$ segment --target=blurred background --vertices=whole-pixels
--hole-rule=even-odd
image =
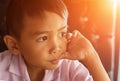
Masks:
[[[118,72],[119,62],[119,57],[120,51],[119,53],[120,45],[120,23],[119,25],[120,19],[120,0],[64,0],[68,8],[69,13],[69,17],[68,22],[70,32],[71,31],[75,29],[77,29],[85,36],[91,41],[98,53],[101,59],[103,64],[111,79],[111,81],[120,81],[120,79],[118,79],[118,74],[120,78],[120,72]]]
[[[120,0],[63,0],[67,6],[69,12],[69,16],[68,20],[69,30],[72,31],[75,29],[77,29],[85,36],[90,40],[97,51],[101,59],[103,64],[111,79],[111,81],[120,81],[120,44],[120,23],[119,25],[120,19]],[[6,26],[5,21],[6,9],[9,2],[9,0],[0,0],[0,52],[5,50],[6,48],[6,47],[3,42],[2,38],[3,36],[6,32]]]

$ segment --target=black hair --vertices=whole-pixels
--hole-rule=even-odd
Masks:
[[[7,33],[13,35],[18,38],[19,37],[20,37],[21,32],[24,26],[23,23],[25,14],[26,15],[30,17],[33,17],[38,16],[42,18],[44,14],[44,11],[48,11],[53,12],[57,14],[63,18],[67,17],[68,16],[68,12],[66,7],[62,0],[11,0],[9,5],[8,8],[6,18],[7,29]]]

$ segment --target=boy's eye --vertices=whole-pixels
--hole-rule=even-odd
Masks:
[[[46,41],[48,39],[47,36],[42,36],[44,37],[41,37],[36,41],[41,42]]]
[[[60,35],[60,37],[66,37],[67,32],[66,34],[66,32],[61,32]]]

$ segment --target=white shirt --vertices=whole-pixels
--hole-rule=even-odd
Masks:
[[[88,70],[86,69],[88,68],[83,67],[85,66],[78,61],[76,60],[74,61],[65,59],[63,60],[62,61],[60,67],[56,69],[52,70],[47,70],[45,71],[45,75],[43,79],[43,81],[93,81],[92,77],[90,75]],[[9,51],[5,51],[1,53],[0,56],[0,81],[30,81],[29,74],[28,74],[26,65],[21,55],[16,55],[16,56],[11,54]]]

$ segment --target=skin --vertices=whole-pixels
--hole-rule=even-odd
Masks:
[[[17,55],[22,54],[28,69],[28,71],[31,81],[35,81],[42,80],[44,76],[45,69],[54,69],[58,67],[59,67],[60,58],[61,59],[65,58],[68,59],[75,60],[79,60],[83,62],[86,65],[93,77],[94,81],[110,81],[108,76],[95,50],[91,44],[84,36],[80,34],[80,32],[76,30],[71,33],[72,34],[67,34],[67,18],[65,19],[62,18],[58,15],[54,13],[46,11],[44,19],[37,17],[29,18],[31,17],[26,16],[24,20],[24,26],[25,26],[21,34],[20,40],[17,40],[14,36],[6,35],[4,38],[4,40],[9,50],[15,55]]]

